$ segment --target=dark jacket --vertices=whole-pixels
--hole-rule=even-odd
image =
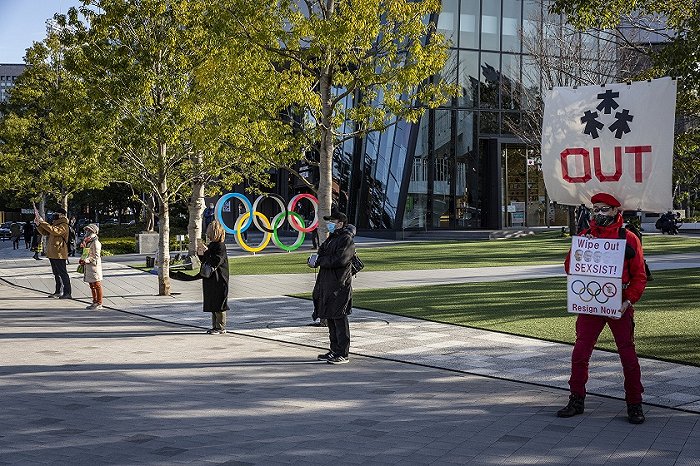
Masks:
[[[202,263],[206,262],[216,269],[210,278],[202,278],[203,288],[203,312],[217,312],[229,310],[227,302],[229,287],[229,267],[226,248],[224,242],[211,242],[204,254],[199,256]]]
[[[26,222],[23,227],[23,232],[25,240],[26,241],[31,241],[35,229],[33,224],[29,222]]]
[[[319,246],[317,263],[319,271],[313,292],[314,316],[323,319],[337,319],[350,314],[352,306],[352,287],[351,260],[356,251],[351,232],[346,227],[333,233]]]

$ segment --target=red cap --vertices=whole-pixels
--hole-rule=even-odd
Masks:
[[[591,201],[593,204],[598,203],[603,203],[608,205],[612,207],[620,207],[621,203],[613,196],[607,193],[598,193],[591,198]]]

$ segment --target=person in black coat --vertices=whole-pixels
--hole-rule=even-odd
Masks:
[[[318,356],[318,360],[324,360],[332,364],[343,364],[349,361],[350,334],[348,316],[351,312],[352,306],[352,284],[351,261],[355,253],[355,247],[352,234],[348,228],[348,220],[346,215],[335,210],[328,216],[324,216],[330,235],[319,247],[318,252],[309,258],[308,265],[312,267],[320,267],[313,293],[314,315],[321,319],[326,319],[329,332],[330,346],[330,351]]]
[[[226,333],[226,313],[229,309],[228,304],[228,279],[229,273],[225,242],[226,233],[220,223],[215,220],[207,226],[206,236],[209,241],[209,247],[205,246],[199,238],[197,242],[197,255],[202,265],[208,264],[212,267],[213,271],[210,277],[205,277],[200,273],[196,275],[189,275],[179,270],[170,269],[170,278],[187,282],[197,280],[202,280],[202,311],[211,313],[211,328],[206,332],[211,335],[217,335]]]
[[[25,244],[26,249],[30,249],[32,240],[32,236],[34,235],[34,226],[30,221],[26,221],[26,222],[23,227],[23,233]]]
[[[201,262],[211,265],[214,271],[210,277],[206,278],[202,277],[203,293],[203,311],[212,313],[212,328],[206,332],[210,334],[226,334],[226,311],[230,310],[227,302],[229,287],[229,267],[225,242],[225,232],[222,226],[218,221],[214,220],[207,226],[206,237],[210,242],[208,248],[198,241],[197,253]]]

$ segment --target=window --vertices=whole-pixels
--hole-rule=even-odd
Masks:
[[[481,48],[485,50],[500,50],[500,1],[491,1],[484,1],[481,20]]]
[[[459,29],[460,33],[459,38],[459,46],[462,48],[479,48],[479,39],[478,35],[479,31],[479,0],[461,0],[460,15],[460,22]]]
[[[438,16],[437,30],[447,38],[452,44],[456,45],[456,39],[455,34],[457,30],[458,14],[458,0],[442,0],[442,9]]]
[[[520,41],[521,26],[520,17],[522,4],[521,0],[503,0],[502,36],[502,50],[508,52],[520,52],[521,46],[520,48],[521,39]]]

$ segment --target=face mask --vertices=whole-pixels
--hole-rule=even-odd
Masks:
[[[329,233],[333,233],[334,232],[336,228],[336,224],[332,222],[327,222],[327,229]]]
[[[603,227],[608,226],[614,222],[615,218],[614,216],[610,216],[602,214],[595,214],[594,219],[596,224]]]

